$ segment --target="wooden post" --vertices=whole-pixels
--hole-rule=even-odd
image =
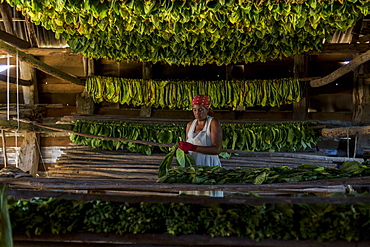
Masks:
[[[306,120],[308,115],[307,98],[307,91],[308,90],[304,89],[303,96],[299,103],[293,103],[293,119],[296,120]],[[298,55],[294,57],[294,77],[297,78],[302,78],[307,77],[308,71],[308,56],[306,55]]]
[[[352,99],[353,107],[352,124],[355,125],[359,125],[362,119],[363,109],[364,89],[363,91],[364,85],[364,79],[358,76],[359,74],[363,74],[363,65],[360,65],[360,66],[353,70],[353,82]],[[355,57],[354,58],[358,56],[358,54],[357,54],[353,56]]]
[[[2,142],[3,155],[4,163],[4,167],[7,167],[7,157],[6,146],[5,131],[3,129],[1,130]]]
[[[13,25],[11,9],[8,3],[4,2],[0,4],[0,13],[2,17],[5,29],[6,32],[10,34],[14,35]]]
[[[30,86],[22,86],[24,101],[25,104],[38,104],[38,91],[36,73],[35,69],[31,67],[31,66],[24,62],[20,62],[20,79],[28,81],[30,81]]]
[[[21,146],[20,148],[19,157],[20,162],[19,167],[22,171],[27,172],[30,174],[35,175],[37,174],[39,161],[40,154],[39,153],[39,134],[37,134],[33,132],[26,132]]]
[[[25,22],[27,29],[27,34],[28,32],[31,47],[38,47],[38,42],[34,25],[31,21],[29,16],[25,16]]]
[[[152,63],[150,62],[143,62],[142,69],[142,75],[143,79],[152,79]],[[152,109],[152,107],[150,106],[141,106],[140,115],[140,117],[151,117]]]
[[[361,119],[359,123],[361,125],[370,125],[370,82],[369,84],[367,78],[362,76],[358,76],[357,78],[361,81],[362,85],[361,85],[363,97],[362,95],[362,105],[361,109],[362,109]],[[370,69],[370,62],[369,62],[362,64],[362,71],[364,75],[369,75]]]
[[[232,75],[233,65],[227,65],[226,68],[226,80],[232,80]]]
[[[86,93],[86,89],[84,89],[84,91],[76,96],[76,109],[78,114],[86,114],[90,115],[94,113],[95,107],[95,105],[93,101]],[[95,73],[94,59],[89,59],[83,56],[83,60],[85,75],[86,76],[94,75]]]
[[[36,175],[38,169],[40,153],[39,151],[41,147],[39,146],[40,140],[40,135],[33,132],[25,132],[24,139],[20,148],[19,157],[19,167],[22,171],[27,172],[33,175]],[[31,81],[31,85],[27,87],[23,86],[23,91],[24,103],[30,105],[39,103],[37,83],[36,70],[28,64],[24,62],[20,62],[20,79]]]

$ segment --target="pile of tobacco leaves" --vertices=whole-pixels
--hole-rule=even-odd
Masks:
[[[63,234],[74,232],[109,233],[118,234],[135,233],[133,234],[152,233],[176,235],[195,234],[224,237],[233,236],[250,238],[255,240],[270,239],[332,241],[336,240],[357,241],[370,239],[370,202],[333,204],[325,203],[300,203],[296,204],[286,203],[230,204],[220,203],[198,204],[176,203],[126,203],[99,201],[83,201],[48,198],[34,198],[29,200],[9,201],[8,206],[13,232],[22,232],[28,235],[40,235],[44,233]],[[365,197],[370,195],[351,193],[344,193],[330,195],[340,197]],[[252,193],[245,196],[257,196]]]
[[[370,176],[370,163],[367,161],[362,163],[357,161],[348,161],[340,165],[339,168],[330,168],[318,165],[304,164],[301,165],[296,168],[291,168],[286,166],[278,167],[269,167],[255,168],[251,167],[228,169],[218,166],[211,167],[207,166],[196,166],[182,167],[180,166],[169,168],[168,173],[158,179],[157,182],[164,183],[181,183],[204,184],[210,185],[215,184],[242,183],[262,184],[267,183],[278,183],[287,182],[289,183],[307,181],[311,181],[319,179],[330,179],[347,178],[363,176]]]

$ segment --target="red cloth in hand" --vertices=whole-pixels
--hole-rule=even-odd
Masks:
[[[178,147],[182,150],[186,152],[187,151],[196,151],[196,150],[198,146],[196,145],[190,144],[192,143],[184,142],[180,141]]]

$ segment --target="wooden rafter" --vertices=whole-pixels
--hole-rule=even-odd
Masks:
[[[18,55],[19,60],[29,64],[33,67],[42,71],[46,73],[64,81],[67,82],[79,85],[84,85],[84,82],[78,78],[53,67],[42,62],[31,55],[28,54],[0,40],[0,49],[6,52],[11,55],[16,56]]]
[[[370,60],[370,48],[369,50],[353,59],[349,64],[344,65],[335,71],[328,75],[324,77],[319,79],[313,80],[310,82],[310,86],[314,87],[318,87],[326,85],[334,81],[340,77],[352,71],[362,64]]]
[[[0,31],[0,38],[1,40],[13,45],[15,47],[22,49],[30,48],[31,46],[32,45],[28,42],[13,35],[9,33],[5,32],[1,30]]]
[[[9,77],[9,83],[13,84],[17,84],[23,86],[30,86],[31,81],[27,80],[19,79],[19,77],[17,81],[17,79],[13,77]],[[6,75],[0,75],[0,81],[7,82],[8,82],[8,79]]]

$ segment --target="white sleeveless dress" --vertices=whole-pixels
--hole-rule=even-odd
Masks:
[[[204,146],[212,146],[212,142],[210,132],[210,125],[213,117],[208,116],[204,127],[202,131],[197,134],[194,132],[197,121],[196,119],[193,121],[189,129],[187,138],[187,142],[191,143],[195,145]],[[194,159],[196,165],[203,166],[217,166],[215,165],[222,166],[218,155],[208,155],[196,152],[189,151],[189,153]],[[223,197],[223,191],[182,191],[181,194],[192,195],[218,197]]]
[[[206,123],[202,131],[201,130],[198,134],[194,133],[194,132],[197,122],[196,118],[192,123],[189,129],[187,138],[187,142],[200,146],[212,146],[212,142],[210,132],[210,125],[213,118],[213,117],[208,116],[206,122]],[[217,166],[215,165],[221,166],[221,163],[218,155],[208,155],[200,153],[189,151],[189,153],[194,159],[196,165],[205,166]]]

